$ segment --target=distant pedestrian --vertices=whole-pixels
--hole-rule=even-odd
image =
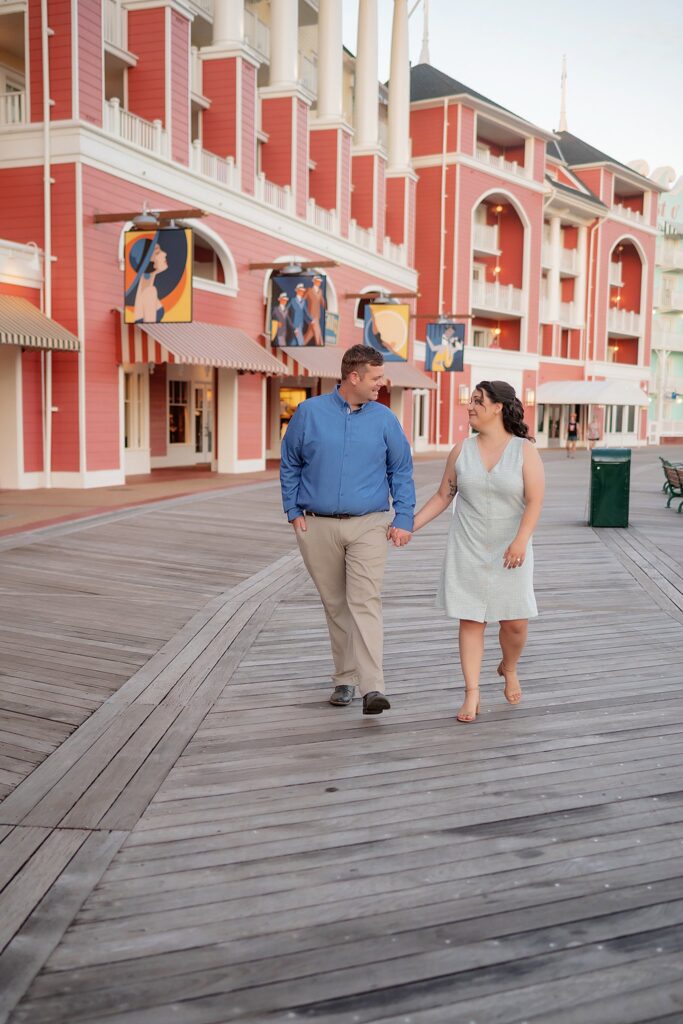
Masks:
[[[587,437],[589,450],[593,449],[595,445],[600,439],[600,429],[598,421],[594,416],[589,423]]]
[[[473,391],[469,406],[469,422],[476,434],[457,443],[449,455],[440,487],[415,516],[414,531],[422,528],[447,508],[457,493],[458,498],[448,538],[437,603],[449,617],[459,619],[459,653],[465,684],[465,699],[456,717],[459,722],[473,722],[479,711],[479,683],[484,647],[484,636],[487,621],[500,622],[499,637],[502,656],[497,672],[505,681],[504,693],[508,703],[517,704],[523,698],[516,668],[527,638],[528,619],[538,614],[533,588],[533,554],[531,540],[543,504],[544,478],[542,462],[529,437],[523,408],[510,384],[500,381],[481,381]]]
[[[567,430],[567,442],[566,447],[567,453],[567,457],[571,458],[575,457],[576,446],[578,439],[578,427],[577,416],[575,412],[570,412]]]
[[[280,476],[284,509],[293,528],[305,564],[320,595],[325,610],[335,669],[330,704],[343,707],[351,703],[356,685],[363,699],[363,714],[379,714],[391,707],[386,697],[383,670],[383,630],[381,592],[389,538],[398,548],[408,543],[412,535],[415,498],[410,447],[396,415],[376,400],[384,380],[383,358],[377,351],[357,344],[343,354],[340,384],[330,393],[301,402],[292,418],[282,443]]]

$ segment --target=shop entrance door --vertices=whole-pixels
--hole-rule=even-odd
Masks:
[[[197,463],[210,462],[212,458],[213,449],[214,416],[213,399],[213,388],[211,384],[203,383],[194,385],[194,445]]]
[[[422,451],[426,449],[428,444],[428,438],[427,434],[428,424],[428,392],[425,388],[413,391],[413,443],[415,451]]]
[[[547,427],[548,433],[548,448],[558,448],[562,446],[563,426],[563,406],[559,405],[548,405],[548,423]]]

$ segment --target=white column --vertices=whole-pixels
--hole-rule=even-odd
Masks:
[[[244,0],[214,0],[213,47],[240,45],[244,39]]]
[[[298,0],[271,0],[270,41],[270,86],[291,86],[297,83],[299,77],[298,70]]]
[[[342,116],[343,53],[342,46],[342,0],[325,0],[319,7],[318,36],[318,84],[317,113],[318,119],[339,120]]]
[[[549,296],[550,318],[554,323],[560,320],[560,272],[561,250],[561,222],[559,216],[554,215],[550,217],[551,266],[549,270]]]
[[[583,225],[578,228],[577,251],[578,268],[579,274],[575,281],[574,299],[575,303],[575,307],[578,311],[581,323],[585,326],[586,320],[586,311],[585,307],[586,293],[587,267],[587,227]]]
[[[355,135],[354,142],[356,147],[361,148],[376,146],[378,141],[378,21],[377,0],[359,0],[357,51],[355,75],[354,120]]]
[[[410,105],[410,76],[408,34],[408,15],[407,0],[394,0],[388,106],[388,171],[404,171],[410,168],[410,142],[409,127]]]

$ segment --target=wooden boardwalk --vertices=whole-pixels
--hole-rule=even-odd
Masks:
[[[386,586],[386,668],[394,708],[379,719],[328,706],[330,656],[322,612],[278,509],[276,488],[269,484],[173,502],[0,543],[3,654],[0,684],[5,797],[0,819],[0,1020],[30,1024],[214,1024],[293,1021],[476,1024],[624,1024],[683,1020],[683,670],[683,517],[664,509],[656,452],[635,453],[630,530],[593,530],[583,525],[588,459],[548,455],[549,501],[536,542],[536,584],[541,616],[533,625],[521,675],[526,694],[520,708],[506,706],[498,678],[495,630],[487,637],[481,718],[471,727],[454,723],[461,690],[453,626],[432,608],[448,515],[390,557]],[[417,477],[425,497],[440,477],[441,462],[419,464]]]

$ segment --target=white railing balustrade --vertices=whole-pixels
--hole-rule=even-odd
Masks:
[[[126,28],[126,20],[127,16],[121,5],[121,0],[104,0],[103,7],[103,33],[105,43],[112,45],[120,49],[127,49]]]
[[[659,291],[656,298],[656,304],[658,308],[680,311],[683,311],[683,290],[679,290],[670,287],[662,286]]]
[[[640,336],[641,330],[641,318],[639,314],[632,311],[617,309],[610,309],[608,313],[608,331],[627,335]]]
[[[299,63],[299,79],[306,89],[315,96],[317,96],[317,66],[311,59],[299,51],[298,57]]]
[[[192,0],[193,4],[199,9],[205,13],[209,18],[213,19],[214,9],[214,0]]]
[[[190,53],[190,71],[191,91],[194,95],[203,96],[203,63],[200,57],[198,47],[192,46]]]
[[[472,281],[472,305],[479,308],[521,314],[523,306],[523,291],[511,285],[501,285],[497,282]]]
[[[619,203],[615,203],[613,208],[615,213],[629,220],[642,223],[644,220],[644,215],[641,213]]]
[[[489,253],[499,251],[498,240],[498,227],[495,225],[488,225],[479,223],[475,223],[474,228],[474,249]]]
[[[560,251],[561,255],[561,259],[560,266],[563,271],[573,274],[578,274],[579,270],[578,261],[578,253],[576,249],[570,249],[562,247]]]
[[[164,157],[168,157],[168,134],[160,120],[149,122],[121,108],[119,99],[115,97],[105,103],[105,129],[125,141],[148,151]]]
[[[553,250],[551,244],[544,241],[542,245],[542,267],[549,268],[553,266]]]
[[[286,186],[282,187],[266,179],[264,174],[260,173],[256,179],[256,183],[255,198],[260,201],[285,213],[293,214],[294,210],[294,196],[290,187]]]
[[[270,27],[258,18],[254,11],[245,10],[244,15],[245,37],[248,44],[262,56],[269,59],[270,53]]]
[[[202,175],[220,183],[233,190],[239,190],[239,177],[233,157],[222,158],[206,150],[202,150],[200,140],[195,140],[192,145],[192,170]]]
[[[540,321],[543,323],[552,323],[551,304],[549,298],[545,296],[541,296],[540,301]]]
[[[575,325],[581,322],[578,308],[574,302],[560,302],[560,323],[567,325]]]
[[[357,245],[369,251],[374,251],[376,248],[376,242],[375,233],[370,229],[364,229],[358,225],[354,218],[349,221],[349,241],[353,244]]]
[[[502,171],[520,176],[527,176],[526,171],[524,166],[515,161],[508,161],[504,157],[494,155],[486,147],[477,146],[475,150],[475,156],[477,160],[488,165]]]
[[[0,126],[14,125],[24,123],[26,119],[26,111],[25,92],[21,91],[12,91],[0,95]]]
[[[654,320],[652,332],[652,349],[665,350],[675,352],[679,352],[683,351],[683,328],[671,326],[659,320]]]
[[[609,267],[609,286],[622,287],[623,285],[622,267],[621,263],[615,262],[610,262]]]
[[[321,207],[316,204],[314,199],[309,198],[308,203],[308,213],[307,218],[308,222],[329,233],[335,234],[339,235],[339,221],[337,211]]]
[[[658,239],[656,253],[656,262],[659,266],[668,270],[683,270],[683,246],[676,242],[667,240]]]
[[[407,247],[405,243],[396,243],[385,236],[383,244],[383,254],[385,258],[399,265],[403,266],[407,266]]]

